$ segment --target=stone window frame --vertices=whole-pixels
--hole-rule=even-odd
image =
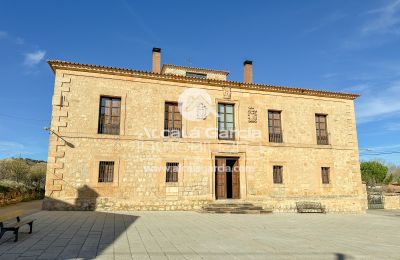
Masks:
[[[209,173],[208,183],[209,187],[208,188],[208,192],[210,196],[209,198],[212,200],[216,200],[215,181],[215,161],[216,157],[237,157],[239,160],[240,182],[240,199],[244,201],[247,197],[247,170],[246,172],[247,166],[246,167],[247,159],[247,155],[245,151],[240,151],[238,152],[233,153],[227,152],[211,152],[210,159],[210,169],[211,169]]]
[[[314,118],[315,129],[316,139],[316,144],[319,146],[325,146],[330,145],[330,141],[329,130],[329,115],[326,113],[315,113]],[[319,117],[324,117],[325,119],[325,129],[326,133],[327,143],[323,143],[319,141],[318,137],[320,136],[319,133],[321,130],[318,131],[318,125],[321,125],[321,121],[317,123],[317,118]]]
[[[160,110],[159,116],[154,119],[157,120],[157,124],[162,133],[161,137],[164,141],[175,140],[179,140],[185,138],[186,136],[187,138],[185,128],[186,130],[187,124],[186,120],[182,115],[181,126],[181,130],[180,137],[172,137],[164,136],[165,122],[165,104],[168,103],[178,103],[179,106],[178,98],[174,99],[175,98],[167,98],[159,102],[158,106],[159,112]]]
[[[321,188],[330,188],[334,187],[335,183],[335,169],[332,164],[328,163],[320,162],[318,166],[317,164],[316,170],[318,179],[319,180],[318,183]],[[322,181],[322,167],[326,167],[329,168],[329,183],[325,184]]]
[[[184,165],[185,167],[184,159],[180,156],[163,156],[157,165],[159,170],[157,180],[158,178],[158,184],[159,190],[161,193],[165,193],[167,187],[183,187],[184,181]],[[178,175],[178,181],[176,182],[166,182],[166,164],[172,162],[177,163],[179,164]]]
[[[90,164],[90,168],[89,185],[92,187],[107,187],[111,186],[113,187],[117,187],[119,186],[120,178],[120,166],[121,162],[118,156],[109,155],[111,156],[104,155],[100,155],[94,157]],[[113,161],[114,163],[114,167],[113,182],[98,182],[99,169],[101,160],[102,161]]]
[[[214,122],[215,136],[216,141],[217,140],[221,143],[231,143],[233,142],[240,141],[240,135],[239,135],[235,133],[235,138],[233,139],[219,139],[218,129],[218,104],[230,104],[234,105],[234,128],[235,132],[240,132],[240,122],[239,118],[240,104],[239,99],[229,99],[229,100],[221,98],[216,98],[214,99],[215,111],[216,114]],[[247,116],[247,112],[246,110],[246,114]]]
[[[270,161],[268,164],[268,168],[267,172],[268,174],[269,183],[271,183],[272,187],[278,189],[283,189],[288,187],[290,183],[290,179],[291,179],[288,173],[288,168],[289,170],[288,163],[285,161]],[[273,178],[273,166],[282,166],[282,183],[274,183]]]
[[[125,131],[126,123],[125,125],[126,117],[126,112],[127,114],[126,105],[127,95],[126,91],[118,90],[113,91],[108,89],[104,91],[104,88],[93,88],[94,93],[91,95],[91,99],[90,104],[96,104],[92,106],[92,110],[91,115],[97,120],[93,120],[93,124],[92,128],[95,132],[98,138],[117,138],[125,135]],[[100,107],[101,97],[111,97],[120,98],[121,102],[120,109],[120,130],[118,135],[110,134],[103,134],[98,132],[99,128],[100,112]]]

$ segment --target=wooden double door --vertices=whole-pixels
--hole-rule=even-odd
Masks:
[[[216,199],[240,199],[240,181],[239,162],[239,158],[217,157],[215,160],[215,187]]]

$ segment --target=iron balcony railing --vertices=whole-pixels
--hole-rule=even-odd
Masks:
[[[181,138],[182,136],[182,132],[181,128],[165,128],[164,131],[164,136],[166,137],[170,137]]]
[[[120,131],[120,125],[118,124],[104,124],[100,122],[99,127],[99,134],[104,134],[119,135]]]
[[[329,143],[328,136],[317,135],[317,144],[320,145],[328,145]]]
[[[281,143],[283,142],[283,138],[281,133],[269,133],[269,142],[277,143]]]

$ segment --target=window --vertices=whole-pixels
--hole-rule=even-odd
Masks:
[[[99,165],[99,173],[98,182],[108,183],[109,182],[113,182],[114,168],[114,162],[112,161],[101,161]]]
[[[283,142],[281,126],[281,112],[279,111],[268,111],[268,120],[269,138],[269,142],[280,143],[282,143]]]
[[[327,145],[329,144],[328,140],[327,125],[327,117],[326,115],[316,114],[315,116],[316,128],[317,140],[317,144],[322,145]]]
[[[106,97],[100,97],[100,111],[98,131],[99,134],[108,134],[119,135],[120,129],[120,114],[121,100],[120,98]]]
[[[205,74],[190,72],[186,72],[186,76],[189,77],[199,78],[206,79],[207,77],[207,75]]]
[[[273,182],[276,184],[282,184],[283,182],[283,166],[273,166]]]
[[[178,103],[174,102],[166,102],[165,105],[165,111],[164,132],[164,136],[171,137],[181,137],[182,123],[182,118],[181,114],[179,110]]]
[[[328,167],[321,167],[321,171],[322,183],[325,184],[329,184],[330,182],[330,168]]]
[[[220,139],[233,140],[235,139],[234,132],[234,105],[232,104],[218,104],[218,138]]]
[[[170,162],[166,164],[166,182],[178,182],[178,177],[179,163],[172,163]]]

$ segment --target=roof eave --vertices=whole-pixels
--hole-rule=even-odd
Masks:
[[[353,100],[360,96],[359,94],[326,91],[311,89],[293,88],[285,86],[279,86],[263,84],[247,83],[232,81],[212,79],[203,79],[183,76],[166,74],[162,74],[145,71],[136,70],[112,67],[96,65],[76,63],[58,60],[48,60],[47,62],[55,74],[57,69],[61,69],[90,72],[99,73],[136,76],[141,77],[154,79],[167,80],[179,82],[186,82],[207,85],[224,86],[257,90],[262,90],[274,92],[304,95],[326,97],[330,98],[347,99]]]

